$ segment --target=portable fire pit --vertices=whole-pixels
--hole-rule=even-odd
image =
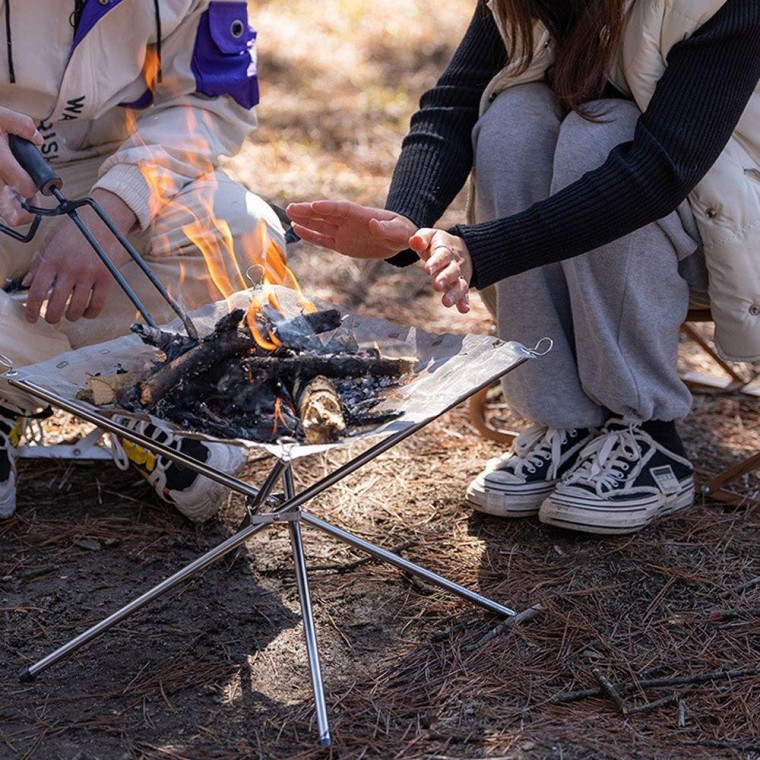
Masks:
[[[163,357],[148,374],[125,371],[108,376],[89,376],[87,389],[78,396],[99,405],[116,402],[129,411],[146,412],[190,430],[225,438],[238,438],[266,443],[286,438],[313,444],[332,442],[347,434],[397,417],[400,411],[374,411],[381,399],[407,379],[417,363],[416,357],[384,356],[377,346],[359,346],[352,325],[344,325],[345,317],[336,307],[319,309],[310,301],[302,299],[304,310],[294,316],[282,313],[278,300],[270,293],[277,306],[259,303],[253,297],[248,309],[235,308],[220,318],[211,333],[199,341],[171,331],[134,326],[133,330],[148,345],[157,347]]]
[[[21,680],[29,680],[187,578],[239,547],[257,532],[277,524],[287,525],[291,540],[321,745],[331,743],[300,525],[306,523],[354,547],[506,618],[516,612],[362,539],[301,509],[307,502],[517,366],[543,352],[487,336],[435,334],[345,312],[330,304],[315,303],[316,311],[304,312],[302,297],[294,291],[277,288],[278,311],[263,310],[264,340],[274,346],[264,351],[241,326],[259,290],[244,291],[189,315],[201,339],[188,348],[180,320],[164,328],[136,327],[136,334],[64,354],[46,362],[6,372],[4,377],[17,388],[116,435],[123,437],[224,485],[245,497],[247,516],[237,533],[147,592],[20,673]],[[175,433],[268,451],[275,463],[259,489],[135,432],[114,419],[115,414],[132,420],[158,415]],[[296,493],[292,466],[301,458],[362,442],[368,444],[361,453],[300,493]],[[328,419],[335,399],[344,419],[339,425],[328,424],[314,441],[307,434],[302,401],[307,389],[317,378],[328,378],[331,386]],[[126,375],[128,382],[111,381]]]

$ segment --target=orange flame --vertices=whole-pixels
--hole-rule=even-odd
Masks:
[[[203,199],[207,209],[207,218],[203,221],[193,214],[194,220],[182,228],[185,235],[202,254],[212,281],[220,293],[227,298],[237,291],[245,289],[246,285],[245,278],[239,267],[237,260],[232,254],[233,248],[232,234],[226,221],[215,217],[210,207],[210,199]]]
[[[191,221],[182,226],[182,232],[203,257],[208,274],[209,294],[212,299],[229,298],[235,293],[251,286],[251,272],[259,273],[261,290],[252,297],[245,318],[246,324],[257,344],[264,350],[272,351],[282,344],[272,333],[263,334],[257,316],[266,302],[282,314],[283,310],[277,298],[274,286],[282,286],[296,291],[298,304],[306,313],[316,311],[316,307],[304,296],[293,274],[287,266],[287,256],[284,248],[272,239],[265,221],[260,219],[255,229],[236,242],[228,223],[214,214],[214,206],[217,184],[210,146],[200,135],[213,130],[214,124],[204,122],[211,117],[198,109],[187,108],[188,134],[194,137],[182,147],[182,159],[194,167],[203,181],[193,193],[193,209],[182,201],[182,195],[163,149],[159,146],[147,146],[154,160],[141,164],[140,170],[148,186],[152,214],[173,211]],[[159,70],[159,61],[154,48],[147,48],[143,73],[148,87],[155,92]],[[134,115],[127,109],[130,130],[136,143],[140,139]],[[154,248],[170,250],[168,236],[164,241],[154,240]],[[186,279],[185,268],[181,266],[182,278]],[[162,87],[171,86],[164,80]],[[174,296],[182,296],[181,291]]]
[[[155,92],[160,73],[160,60],[155,46],[146,47],[146,54],[143,71],[146,84],[151,92]]]
[[[267,303],[282,314],[283,310],[276,293],[275,286],[280,285],[296,291],[298,295],[298,303],[305,313],[316,312],[316,308],[303,294],[294,275],[286,264],[286,253],[279,244],[270,237],[266,223],[260,219],[251,239],[243,241],[247,250],[255,250],[261,252],[261,291],[251,297],[251,301],[246,314],[246,323],[257,344],[265,350],[274,350],[282,344],[270,331],[265,337],[259,328],[257,317],[263,306]]]
[[[282,412],[282,406],[283,402],[282,398],[278,397],[275,403],[273,418],[274,418],[272,432],[273,436],[277,431],[280,424],[287,428],[287,422]]]

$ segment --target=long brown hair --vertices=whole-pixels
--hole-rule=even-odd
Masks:
[[[612,58],[620,43],[623,31],[626,0],[583,0],[575,3],[579,7],[576,21],[568,28],[562,27],[552,7],[557,0],[493,0],[493,11],[506,30],[508,51],[523,51],[526,57],[517,71],[524,71],[531,63],[534,41],[533,24],[536,19],[541,20],[552,36],[555,47],[555,61],[548,74],[549,82],[561,105],[567,109],[585,115],[584,104],[601,96],[606,84]]]

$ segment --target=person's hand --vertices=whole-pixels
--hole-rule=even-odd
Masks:
[[[407,248],[409,239],[417,229],[413,222],[402,215],[382,209],[367,207],[352,202],[322,200],[313,202],[290,203],[285,211],[293,222],[293,229],[303,240],[354,258],[369,259],[386,259]]]
[[[473,271],[471,258],[467,247],[463,239],[438,229],[421,228],[409,239],[409,247],[417,253],[424,262],[424,269],[431,279],[432,287],[443,294],[441,301],[444,306],[449,307],[455,306],[460,313],[465,314],[470,310],[468,290]]]
[[[21,207],[19,198],[27,200],[34,199],[37,194],[37,189],[32,179],[22,168],[11,153],[8,136],[14,134],[29,140],[38,147],[42,145],[43,139],[31,118],[27,116],[4,107],[0,106],[0,217],[12,227],[31,222],[34,217]]]
[[[27,321],[33,323],[38,320],[43,302],[48,299],[44,320],[52,324],[58,323],[65,313],[68,320],[75,321],[82,317],[95,319],[102,310],[114,281],[109,271],[72,221],[66,216],[47,237],[34,257],[30,270],[22,283],[29,288],[25,313]],[[131,258],[90,207],[81,207],[78,211],[81,218],[114,264],[119,268]],[[123,233],[127,234],[136,223],[136,215],[118,196],[106,191],[95,190],[92,195],[106,214]]]

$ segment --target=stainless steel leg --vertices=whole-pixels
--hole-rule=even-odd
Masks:
[[[330,746],[331,740],[316,635],[307,571],[299,522],[297,520],[288,523],[293,553],[296,579],[298,588],[312,684],[320,742],[321,746]],[[293,498],[295,491],[292,470],[288,464],[283,474],[283,478],[286,500]]]
[[[197,559],[131,602],[34,664],[22,669],[19,674],[20,681],[30,681],[39,673],[86,644],[106,631],[119,622],[169,590],[241,545],[251,536],[263,529],[270,526],[272,522],[250,525],[229,538],[221,544]],[[279,459],[272,471],[279,475],[283,466]],[[274,483],[269,477],[265,485],[264,493],[268,493]],[[281,507],[275,514],[287,511],[287,507]]]
[[[504,617],[514,617],[516,612],[413,563],[318,518],[306,512],[301,512],[301,520],[365,552],[378,559],[382,560],[414,574],[431,583]]]
[[[239,532],[251,524],[253,514],[259,511],[259,510],[269,496],[274,487],[281,478],[283,469],[289,466],[280,460],[277,460],[261,487],[258,493],[254,498],[248,497],[246,500],[246,511],[244,516],[236,531]]]
[[[127,605],[33,665],[23,669],[19,675],[22,681],[31,680],[40,672],[95,638],[126,617],[192,575],[241,545],[251,536],[281,519],[288,521],[296,568],[296,576],[300,597],[321,742],[326,745],[331,743],[327,717],[300,526],[301,520],[373,556],[419,576],[425,580],[502,616],[511,617],[517,613],[509,609],[379,547],[304,512],[294,513],[305,503],[426,425],[432,420],[424,420],[381,441],[316,483],[296,495],[290,463],[278,462],[261,490],[225,473],[214,470],[195,460],[114,423],[100,415],[83,408],[30,381],[20,382],[8,378],[11,384],[105,429],[124,436],[244,495],[256,506],[262,505],[269,494],[278,474],[282,474],[285,487],[285,502],[272,512],[257,516],[258,522],[244,528],[221,544]]]

